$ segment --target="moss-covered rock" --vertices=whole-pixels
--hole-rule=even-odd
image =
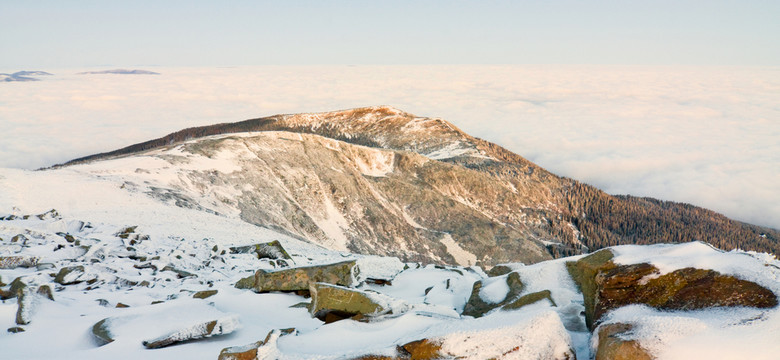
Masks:
[[[566,266],[569,273],[572,278],[578,286],[583,295],[585,310],[586,324],[592,331],[595,308],[597,289],[595,278],[599,272],[611,269],[616,266],[612,261],[614,255],[610,249],[603,249],[582,258],[575,262],[567,262]]]
[[[329,314],[333,314],[340,319],[347,318],[356,315],[379,315],[389,313],[391,310],[375,298],[380,295],[359,290],[323,283],[315,283],[310,286],[310,291],[312,298],[310,309],[310,313],[314,316],[324,321],[329,322],[327,318]]]
[[[253,289],[254,287],[255,279],[255,275],[251,275],[251,276],[244,278],[243,278],[236,282],[235,287],[239,289]]]
[[[650,264],[645,263],[626,265],[618,265],[612,262],[613,255],[611,250],[604,249],[574,262],[567,263],[567,269],[583,293],[587,328],[593,330],[602,316],[607,312],[615,308],[631,304],[644,304],[655,308],[667,310],[690,310],[721,306],[744,306],[762,308],[769,308],[778,305],[777,297],[773,292],[755,283],[706,269],[684,268],[660,276],[660,270]]]
[[[513,271],[512,268],[504,264],[500,264],[493,267],[487,272],[488,276],[493,277],[505,275]]]
[[[274,271],[259,270],[256,272],[253,286],[255,291],[259,292],[280,291],[290,291],[309,290],[310,284],[320,282],[344,286],[353,286],[357,269],[355,260],[337,263],[305,267],[301,267]]]
[[[66,267],[61,269],[55,277],[55,282],[63,285],[67,285],[76,284],[85,280],[81,279],[85,273],[85,269],[84,266],[72,266],[70,267]]]
[[[478,281],[474,283],[470,297],[464,307],[463,315],[466,315],[476,317],[480,317],[492,310],[503,306],[516,299],[522,291],[524,286],[518,273],[513,272],[508,274],[505,279],[507,285],[509,289],[504,299],[496,303],[490,303],[484,300],[480,293],[486,281],[501,281],[497,280],[487,279]]]
[[[618,323],[613,324],[607,324],[603,325],[598,328],[598,344],[595,357],[596,360],[650,360],[655,359],[649,352],[641,347],[638,341],[634,340],[625,340],[626,333],[630,332],[632,328],[631,324]]]
[[[552,299],[550,290],[544,290],[542,291],[536,292],[525,295],[507,304],[502,307],[503,310],[516,310],[528,305],[547,299],[553,306],[557,306],[553,299]]]
[[[632,265],[621,265],[607,271],[600,272],[594,279],[598,288],[597,299],[594,311],[594,321],[598,319],[611,309],[631,304],[645,304],[655,308],[666,310],[691,310],[723,306],[729,307],[740,306],[763,308],[775,307],[778,303],[777,296],[771,291],[753,282],[739,279],[733,276],[721,274],[713,270],[689,268],[681,269],[659,276],[659,270],[650,264],[636,264]]]

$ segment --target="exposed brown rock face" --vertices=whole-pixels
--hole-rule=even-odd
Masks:
[[[599,341],[595,357],[596,360],[651,360],[655,359],[649,352],[641,347],[638,341],[634,340],[623,340],[620,335],[632,330],[632,326],[628,324],[617,323],[615,324],[609,324],[600,326],[598,330]]]
[[[574,262],[566,263],[572,277],[579,285],[584,297],[586,312],[586,323],[590,329],[594,329],[600,318],[610,310],[630,304],[643,304],[660,309],[671,310],[690,310],[721,306],[744,306],[762,308],[770,308],[778,305],[777,296],[771,291],[755,283],[719,273],[712,270],[685,268],[661,275],[658,269],[649,264],[616,265],[611,260],[613,256],[610,250],[602,250]]]
[[[715,271],[691,268],[685,268],[654,278],[659,273],[656,268],[648,264],[638,264],[634,265],[622,265],[615,268],[598,274],[595,280],[599,290],[594,315],[596,320],[611,309],[630,304],[646,304],[653,307],[666,310],[690,310],[721,306],[742,306],[762,308],[770,308],[778,305],[777,296],[769,290],[755,283],[719,273]],[[647,276],[651,276],[650,280],[642,280]]]

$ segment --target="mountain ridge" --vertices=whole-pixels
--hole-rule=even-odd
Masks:
[[[383,242],[396,243],[368,228],[384,224],[392,231],[409,235],[418,232],[413,226],[426,212],[435,214],[439,220],[426,223],[425,229],[453,236],[453,243],[479,255],[481,263],[516,243],[537,244],[523,247],[527,253],[542,244],[553,258],[620,244],[642,244],[702,240],[724,249],[738,248],[779,253],[780,234],[775,230],[734,221],[712,211],[686,204],[629,196],[614,196],[572,179],[557,176],[502,147],[469,135],[442,119],[419,117],[388,106],[379,106],[310,114],[288,114],[185,129],[163,137],[109,152],[76,159],[54,167],[60,167],[137,154],[211,136],[258,132],[283,132],[314,135],[351,144],[401,152],[393,155],[394,166],[404,175],[383,180],[367,180],[359,202],[362,209],[372,208],[371,202],[391,197],[390,205],[375,209],[374,214],[383,211],[396,214],[362,221],[366,214],[352,213],[341,225],[354,234],[351,251],[366,253]],[[416,194],[444,209],[420,207],[411,223],[393,207],[413,206],[415,199],[408,194]],[[314,220],[299,219],[298,227],[288,224],[287,230],[300,236],[324,239],[313,227],[319,227]],[[242,216],[251,223],[269,225],[269,219],[257,215],[263,212],[254,207]],[[349,181],[325,176],[328,186],[343,192]],[[451,252],[440,249],[418,258],[413,251],[408,259],[420,260],[428,256],[445,256]],[[394,182],[399,191],[384,187],[379,198],[371,192],[386,182]],[[321,147],[314,149],[325,162],[318,165],[323,170],[330,156]],[[419,165],[420,159],[414,153],[443,165]],[[436,236],[422,236],[437,247],[442,248]],[[544,259],[544,253],[523,259],[534,262]],[[445,219],[458,216],[464,224],[452,224]],[[324,170],[307,175],[320,179]],[[517,247],[511,255],[524,258]],[[515,194],[501,192],[502,187],[513,190]],[[403,257],[402,253],[384,252],[390,255]],[[290,208],[302,208],[293,201]],[[312,156],[304,151],[297,156]],[[489,219],[481,222],[474,219],[483,217]],[[274,221],[282,221],[283,217],[276,216]],[[320,196],[311,192],[303,196]],[[286,192],[295,187],[289,184]]]

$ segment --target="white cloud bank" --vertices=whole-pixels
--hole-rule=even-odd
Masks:
[[[0,83],[0,167],[37,168],[155,138],[186,127],[235,121],[280,113],[313,112],[382,104],[392,105],[418,115],[445,118],[473,135],[501,144],[558,174],[593,184],[612,194],[630,194],[691,203],[713,209],[737,219],[780,229],[780,68],[591,66],[270,66],[239,68],[148,68],[163,75],[73,75],[79,71],[96,69],[45,70],[56,74],[39,82]]]

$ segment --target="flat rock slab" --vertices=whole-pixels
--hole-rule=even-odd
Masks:
[[[344,286],[353,286],[356,278],[357,273],[356,260],[330,264],[293,268],[275,271],[258,270],[255,275],[253,289],[258,292],[283,291],[297,291],[304,290],[308,291],[311,284],[319,282]]]
[[[150,349],[168,346],[184,341],[194,340],[214,336],[228,334],[239,328],[239,321],[237,316],[224,313],[200,300],[188,298],[175,300],[154,305],[138,306],[117,310],[120,315],[107,318],[96,323],[92,328],[92,334],[96,344],[100,346],[115,342],[127,342],[141,344]]]

